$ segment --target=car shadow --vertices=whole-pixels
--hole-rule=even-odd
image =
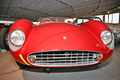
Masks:
[[[22,70],[33,72],[43,73],[47,73],[45,72],[50,73],[54,73],[67,72],[80,72],[87,71],[96,70],[104,67],[110,64],[112,60],[112,55],[110,58],[103,62],[99,64],[88,66],[75,67],[71,67],[59,68],[50,68],[50,70],[46,70],[46,68],[40,67],[27,66],[21,67],[19,68]]]

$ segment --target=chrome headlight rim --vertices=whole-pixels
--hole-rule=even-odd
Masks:
[[[113,40],[112,32],[109,30],[103,30],[101,33],[101,39],[103,43],[107,46],[107,45],[111,44],[111,43]],[[110,32],[111,38],[110,42],[106,44],[105,43],[103,39],[102,38],[103,31],[104,33],[105,31]]]
[[[13,45],[17,47],[19,47],[23,45],[25,41],[25,35],[23,31],[19,29],[14,29],[16,30],[12,30],[9,35],[9,39],[12,44]],[[22,34],[24,39],[22,43],[23,44],[18,45],[14,44],[11,40],[11,34],[16,31],[20,31]]]

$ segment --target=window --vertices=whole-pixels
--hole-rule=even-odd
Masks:
[[[87,19],[82,20],[85,22],[90,21]]]
[[[78,24],[82,23],[82,19],[78,19],[77,22]]]
[[[108,23],[108,15],[109,14],[105,15],[105,22]]]
[[[113,13],[115,14],[111,14],[107,15],[109,14],[105,15],[105,22],[108,23],[119,23],[119,13]]]
[[[83,23],[89,21],[88,19],[78,19],[77,22],[78,24]]]
[[[74,19],[65,19],[65,23],[68,23],[68,21],[72,22],[77,18],[72,18]]]
[[[113,21],[113,14],[109,14],[109,23],[112,23]]]
[[[119,13],[114,13],[113,16],[113,22],[111,23],[119,23]]]
[[[95,17],[99,17],[103,22],[103,15],[98,15]]]
[[[96,20],[101,21],[99,18],[95,18],[92,20]]]

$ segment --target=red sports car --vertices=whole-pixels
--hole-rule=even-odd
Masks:
[[[77,25],[59,22],[53,22],[41,24],[39,26],[33,25],[34,24],[30,21],[25,19],[21,19],[21,20],[16,21],[11,27],[8,34],[9,35],[8,39],[8,43],[10,50],[11,53],[17,62],[27,65],[31,66],[44,67],[70,67],[85,66],[92,65],[103,62],[104,61],[110,57],[113,51],[114,47],[114,38],[113,34],[107,25],[99,21],[93,20],[87,22],[80,25]]]

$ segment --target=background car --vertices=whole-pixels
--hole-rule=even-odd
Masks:
[[[115,42],[119,42],[120,44],[120,25],[118,24],[108,24],[106,25],[111,26],[112,32],[114,33],[115,41]],[[113,26],[114,26],[114,27],[113,28]]]
[[[1,25],[2,29],[1,27],[0,34],[0,48],[3,49],[7,49],[5,50],[9,51],[8,42],[8,32],[12,24],[6,25],[3,24],[3,25]],[[4,25],[4,28],[3,26]]]
[[[1,31],[4,27],[4,26],[0,24],[0,29]]]

